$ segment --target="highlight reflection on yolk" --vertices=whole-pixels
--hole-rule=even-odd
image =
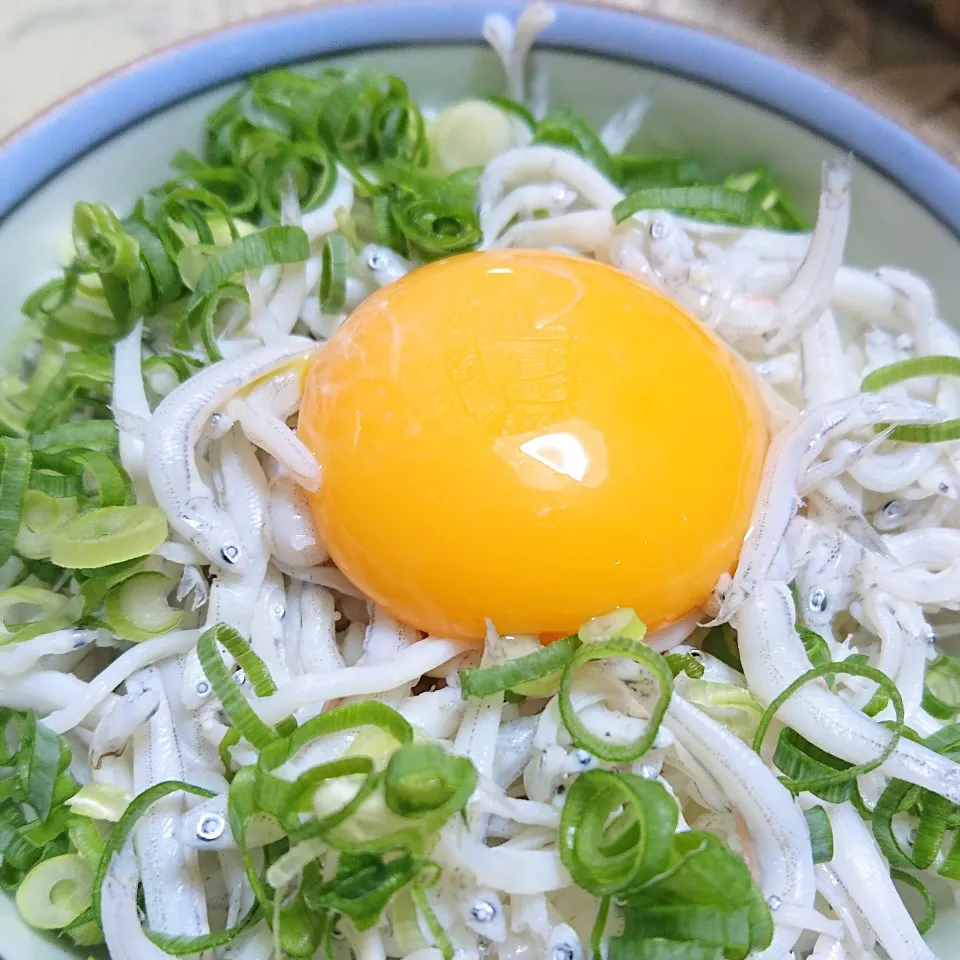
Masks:
[[[437,635],[483,637],[485,616],[503,633],[573,633],[584,620],[617,606],[632,606],[651,629],[678,619],[705,600],[720,575],[735,564],[758,487],[767,434],[758,400],[733,356],[678,306],[612,267],[567,255],[535,251],[501,251],[464,255],[427,266],[372,295],[317,354],[307,373],[298,431],[322,465],[322,487],[311,500],[322,537],[336,563],[363,592],[401,620]]]

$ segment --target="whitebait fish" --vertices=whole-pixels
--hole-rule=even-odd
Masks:
[[[239,572],[247,561],[246,553],[233,523],[217,504],[212,492],[203,481],[197,468],[195,448],[205,424],[240,390],[252,381],[302,357],[310,350],[310,344],[298,339],[283,347],[265,347],[235,360],[216,365],[192,378],[164,399],[152,419],[146,445],[147,471],[159,505],[165,510],[174,529],[195,546],[213,563]]]
[[[940,904],[960,899],[960,659],[951,654],[960,599],[960,343],[925,278],[897,267],[844,264],[857,174],[849,156],[822,165],[819,203],[797,212],[770,168],[721,170],[719,158],[658,154],[644,124],[659,95],[633,89],[599,128],[550,93],[557,65],[532,49],[559,12],[535,1],[515,19],[492,12],[482,30],[504,70],[504,95],[423,105],[403,79],[369,65],[275,69],[250,79],[208,116],[201,156],[177,153],[170,178],[126,210],[80,201],[73,212],[69,266],[24,302],[25,321],[0,359],[0,689],[5,755],[0,766],[2,879],[24,921],[87,957],[354,960],[933,960],[925,938]]]

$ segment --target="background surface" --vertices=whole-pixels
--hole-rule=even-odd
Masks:
[[[699,25],[769,51],[809,67],[885,110],[956,162],[960,163],[960,44],[936,29],[931,11],[941,0],[600,0],[611,4]],[[231,22],[310,5],[316,0],[0,0],[0,139],[52,103],[99,76],[145,54]],[[960,0],[942,0],[944,9],[960,9]]]

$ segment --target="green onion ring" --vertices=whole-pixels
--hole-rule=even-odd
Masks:
[[[936,355],[908,359],[884,366],[873,371],[864,378],[860,386],[861,392],[874,392],[887,386],[918,377],[935,376],[960,376],[960,358]],[[960,417],[934,424],[908,424],[897,426],[890,433],[890,439],[921,443],[934,443],[960,439]],[[879,424],[874,428],[878,432],[888,429],[886,425]]]
[[[843,674],[862,677],[873,681],[888,695],[894,707],[896,719],[892,729],[893,737],[876,759],[833,774],[811,780],[791,781],[788,786],[794,792],[816,789],[850,780],[879,768],[895,751],[902,736],[904,725],[904,704],[896,685],[882,672],[866,664],[842,662],[831,662],[815,668],[801,675],[774,699],[768,706],[761,718],[753,742],[753,750],[759,753],[766,733],[777,712],[785,702],[807,683],[818,678]]]
[[[621,223],[642,210],[666,210],[688,212],[742,225],[750,224],[754,214],[753,199],[745,194],[722,187],[712,186],[679,186],[675,187],[647,187],[634,191],[614,206],[612,212],[615,224]]]
[[[321,310],[325,313],[338,313],[343,310],[346,300],[346,287],[349,259],[348,243],[342,234],[334,234],[327,237],[322,248],[320,281],[319,286],[319,298]]]
[[[919,935],[924,935],[932,928],[936,918],[936,905],[925,884],[916,877],[900,869],[891,869],[890,873],[893,880],[904,884],[916,890],[922,896],[924,907],[924,916],[916,925]]]
[[[818,805],[803,812],[810,835],[811,846],[814,864],[830,862],[833,858],[834,852],[834,841],[832,828],[824,807]]]
[[[595,769],[580,774],[571,784],[562,810],[559,834],[559,850],[562,861],[580,887],[600,897],[622,894],[664,870],[669,860],[678,819],[677,803],[661,784],[633,775]]]
[[[614,762],[629,762],[641,756],[652,746],[669,704],[672,690],[673,676],[663,657],[638,640],[621,637],[615,637],[582,645],[563,671],[558,689],[558,705],[563,723],[575,743],[598,758]],[[613,657],[623,657],[641,665],[652,675],[659,688],[659,697],[648,721],[645,733],[628,744],[617,744],[595,736],[589,731],[574,711],[570,697],[571,688],[578,668],[586,662]]]
[[[559,672],[569,664],[581,643],[577,636],[573,635],[553,642],[530,654],[491,667],[460,669],[459,674],[463,698],[468,700],[485,697],[520,684],[546,677]]]

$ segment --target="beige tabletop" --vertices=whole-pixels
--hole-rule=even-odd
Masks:
[[[700,25],[776,53],[819,72],[882,108],[960,164],[960,50],[937,38],[921,18],[914,22],[884,11],[903,6],[883,0],[607,0],[618,5]],[[91,80],[146,53],[229,23],[260,15],[311,5],[315,0],[0,0],[0,139],[47,106]]]

